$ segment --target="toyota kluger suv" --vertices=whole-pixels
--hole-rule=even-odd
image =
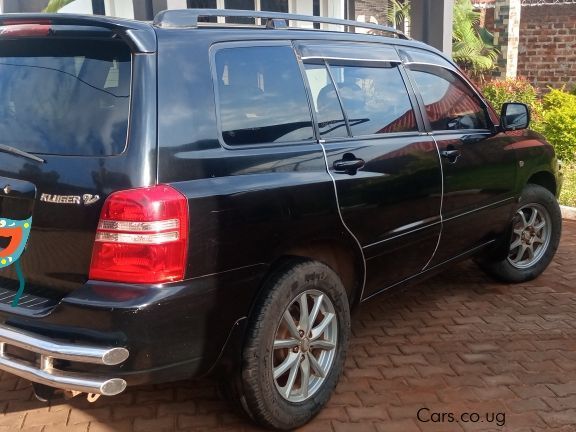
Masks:
[[[288,430],[309,421],[329,399],[342,371],[350,338],[350,308],[393,287],[419,279],[472,255],[488,273],[505,282],[523,282],[539,276],[552,260],[560,238],[561,218],[556,198],[561,184],[553,148],[539,135],[527,129],[530,116],[525,104],[505,103],[499,116],[449,59],[436,50],[383,26],[348,21],[250,11],[173,10],[160,13],[152,23],[78,15],[0,15],[0,369],[32,381],[38,396],[47,399],[54,388],[113,397],[133,385],[186,379],[214,373],[226,378],[228,393],[258,424]],[[290,27],[296,21],[319,22],[330,31]],[[333,31],[341,25],[369,29],[370,35]],[[242,25],[218,24],[217,15]]]

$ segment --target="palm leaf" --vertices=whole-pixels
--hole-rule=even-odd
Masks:
[[[409,0],[399,1],[401,0],[388,0],[387,17],[387,22],[395,28],[405,31],[405,26],[410,16],[410,10],[411,6]]]
[[[474,10],[470,0],[456,0],[454,7],[453,30],[453,59],[464,69],[476,77],[481,77],[483,73],[489,72],[495,67],[498,53],[498,51],[494,46],[494,39],[492,34],[485,29],[479,27],[480,14]]]
[[[44,9],[43,12],[52,13],[54,13],[69,3],[70,3],[74,0],[50,0],[48,4]]]

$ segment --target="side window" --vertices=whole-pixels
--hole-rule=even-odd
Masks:
[[[242,145],[290,142],[309,140],[313,138],[312,122],[304,85],[294,52],[290,46],[261,46],[254,47],[225,48],[217,51],[215,57],[217,80],[219,114],[224,142],[229,145]]]
[[[388,67],[347,66],[330,65],[331,73],[335,81],[353,136],[369,135],[385,133],[414,131],[418,129],[413,109],[403,80],[397,66],[392,64]]]
[[[489,124],[487,118],[486,112],[480,101],[467,84],[452,72],[440,67],[425,65],[412,65],[409,72],[416,84],[422,96],[428,118],[434,131],[450,130],[475,129],[487,129]]]
[[[319,129],[320,135],[324,138],[348,137],[347,129],[340,103],[332,80],[325,65],[319,65],[305,64],[305,70],[310,89]]]

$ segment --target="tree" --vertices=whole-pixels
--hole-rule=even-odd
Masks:
[[[455,62],[473,77],[482,80],[484,74],[494,69],[499,51],[493,46],[493,36],[490,32],[483,28],[479,27],[480,13],[474,10],[470,0],[456,0],[454,7],[453,28],[453,49],[452,56]]]
[[[44,9],[43,12],[52,13],[54,13],[69,3],[70,3],[74,0],[50,0],[48,4]]]
[[[388,0],[387,19],[390,24],[395,28],[403,32],[404,34],[409,35],[410,5],[410,0]]]

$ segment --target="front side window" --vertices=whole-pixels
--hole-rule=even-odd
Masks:
[[[425,65],[412,65],[409,71],[421,94],[429,121],[433,130],[438,131],[448,130],[487,129],[489,125],[485,110],[477,97],[464,81],[459,78],[455,73],[440,67]]]
[[[335,81],[342,104],[347,116],[351,131],[353,136],[369,135],[387,133],[417,131],[417,125],[413,109],[405,86],[398,67],[393,63],[386,67],[345,66],[330,65],[331,74]]]
[[[261,46],[259,47],[242,47],[221,49],[216,52],[215,59],[219,114],[224,142],[229,145],[243,145],[305,141],[313,138],[312,122],[304,85],[295,55],[290,46]]]

